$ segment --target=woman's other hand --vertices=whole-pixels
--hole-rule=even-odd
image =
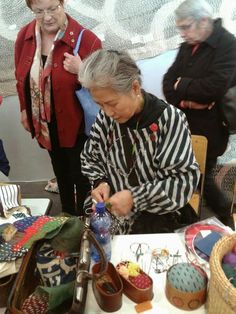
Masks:
[[[128,190],[125,190],[118,192],[111,196],[109,200],[110,208],[111,213],[117,216],[125,216],[129,214],[133,206],[133,198],[131,192]]]
[[[21,124],[23,125],[24,129],[28,131],[29,132],[30,132],[30,128],[28,122],[26,111],[27,110],[22,110],[21,113]]]
[[[110,195],[110,187],[108,183],[106,182],[101,182],[96,188],[92,190],[91,195],[92,199],[96,201],[97,202],[103,202],[107,201]]]
[[[63,62],[64,69],[69,72],[73,74],[77,74],[77,76],[79,72],[79,68],[82,61],[81,60],[80,56],[78,55],[75,56],[66,52],[64,55],[65,58]]]

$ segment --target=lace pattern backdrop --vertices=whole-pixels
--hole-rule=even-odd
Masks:
[[[175,28],[173,11],[183,0],[88,0],[66,0],[66,11],[83,25],[88,28],[93,30],[103,42],[103,46],[115,49],[126,49],[137,60],[152,57],[179,46],[180,38]],[[0,94],[5,96],[15,94],[14,67],[14,43],[18,30],[33,18],[31,11],[25,6],[25,0],[0,0]],[[208,0],[214,10],[214,16],[223,18],[225,27],[231,32],[236,34],[236,1],[228,0]]]

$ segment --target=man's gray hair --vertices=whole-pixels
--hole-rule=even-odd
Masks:
[[[120,51],[101,49],[94,52],[89,56],[85,59],[84,59],[80,68],[78,77],[81,85],[87,88],[92,88],[96,87],[105,88],[109,87],[118,92],[128,93],[131,90],[133,81],[138,80],[141,85],[141,74],[140,70],[134,60],[130,57],[128,53]]]
[[[183,2],[179,5],[179,6],[175,11],[175,17],[177,21],[182,20],[189,18],[193,18],[195,20],[199,20],[205,17],[212,19],[213,17],[213,10],[212,8],[207,1],[203,0],[187,0]]]

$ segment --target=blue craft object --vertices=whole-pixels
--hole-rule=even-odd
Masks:
[[[194,243],[194,246],[209,257],[213,248],[214,245],[222,236],[223,235],[215,231],[211,231],[211,233],[205,237],[199,240]]]

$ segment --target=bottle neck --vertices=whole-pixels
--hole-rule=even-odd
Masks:
[[[96,205],[96,213],[99,215],[103,215],[105,212],[106,208],[105,207],[105,203],[103,202],[98,202]]]

